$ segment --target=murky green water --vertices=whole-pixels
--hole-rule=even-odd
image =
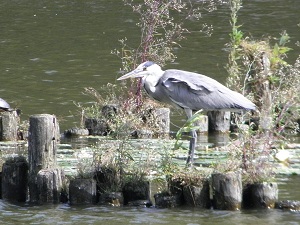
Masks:
[[[127,37],[129,46],[136,47],[139,40],[139,31],[135,24],[138,18],[131,12],[131,8],[124,6],[121,0],[110,1],[102,0],[62,0],[50,1],[28,0],[2,0],[0,6],[0,97],[5,99],[14,107],[20,108],[23,113],[22,119],[27,119],[31,114],[46,113],[55,114],[60,119],[60,123],[63,130],[79,124],[79,111],[73,102],[78,102],[85,105],[94,100],[82,94],[84,87],[93,87],[99,90],[101,86],[109,83],[115,83],[121,63],[117,57],[111,54],[111,49],[120,48],[118,40]],[[192,21],[186,25],[193,32],[180,43],[182,47],[176,51],[178,58],[175,64],[165,66],[169,68],[177,68],[206,74],[223,82],[227,76],[224,67],[227,62],[228,53],[224,49],[229,39],[229,14],[227,5],[221,5],[218,10],[212,13],[203,12],[203,19],[199,21]],[[239,23],[243,25],[243,31],[256,38],[270,35],[278,37],[281,30],[286,30],[293,38],[289,45],[296,50],[289,55],[288,61],[292,64],[299,52],[299,47],[295,46],[295,42],[300,39],[299,18],[299,7],[298,0],[272,0],[266,1],[254,0],[245,2],[243,8],[240,12]],[[198,32],[202,27],[203,22],[214,26],[212,37],[207,37]]]
[[[0,97],[5,99],[14,107],[20,108],[23,112],[22,119],[27,119],[31,114],[48,113],[55,114],[59,119],[62,130],[78,125],[80,120],[79,111],[73,102],[78,102],[84,105],[93,100],[82,94],[83,88],[91,86],[99,90],[99,87],[108,83],[116,83],[116,79],[119,75],[120,61],[116,56],[110,54],[111,50],[120,47],[118,40],[127,37],[131,45],[135,48],[139,40],[139,34],[136,26],[137,18],[128,7],[124,7],[121,0],[108,1],[100,0],[1,0],[0,8]],[[83,207],[70,207],[65,205],[32,207],[26,206],[17,206],[0,200],[0,224],[155,224],[299,224],[300,218],[299,212],[285,212],[276,210],[262,211],[247,211],[235,212],[189,209],[169,209],[135,208]],[[221,5],[219,10],[212,13],[203,12],[203,19],[199,22],[192,22],[187,26],[192,32],[187,39],[180,43],[182,47],[177,50],[178,60],[173,64],[166,68],[177,68],[206,74],[222,82],[225,80],[226,74],[224,67],[227,61],[227,53],[224,48],[229,39],[229,16],[227,6]],[[244,7],[240,12],[239,23],[243,25],[243,31],[256,38],[269,35],[278,37],[282,30],[287,30],[292,39],[288,46],[295,50],[289,55],[288,62],[293,63],[299,53],[299,47],[295,46],[296,41],[300,41],[299,15],[300,7],[299,0],[252,0],[244,2]],[[281,178],[279,196],[283,199],[300,199],[299,187],[300,183],[299,176]],[[214,32],[212,37],[206,37],[198,32],[202,26],[202,22],[214,25]],[[180,119],[175,118],[172,122],[178,124]],[[178,113],[173,112],[173,118]]]

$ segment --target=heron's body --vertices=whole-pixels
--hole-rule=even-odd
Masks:
[[[239,110],[255,110],[255,105],[239,93],[232,91],[215,80],[206,76],[195,73],[179,70],[171,69],[163,72],[159,79],[155,74],[151,74],[143,78],[143,84],[146,91],[153,99],[169,104],[178,106],[184,109],[198,110],[202,109],[207,111],[212,110],[228,110],[232,111]]]
[[[164,71],[155,63],[148,61],[141,64],[134,70],[117,79],[120,80],[131,78],[142,78],[143,85],[145,90],[152,98],[161,102],[177,106],[184,109],[188,118],[192,118],[192,112],[196,110],[203,110],[207,111],[214,110],[226,110],[230,111],[251,110],[255,110],[255,105],[249,100],[239,93],[231,90],[215,80],[204,75],[181,70],[171,69]],[[197,135],[195,131],[191,132],[190,150],[187,162],[192,164],[193,158]]]

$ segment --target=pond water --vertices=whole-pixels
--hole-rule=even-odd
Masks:
[[[174,224],[186,224],[190,225],[195,224],[203,225],[222,224],[228,225],[237,224],[254,224],[258,225],[273,224],[280,224],[284,225],[291,224],[300,224],[300,212],[276,210],[253,210],[231,211],[207,210],[192,208],[182,208],[164,209],[137,207],[124,207],[118,208],[102,206],[72,206],[61,204],[62,205],[33,206],[9,204],[0,200],[0,216],[1,224],[10,224],[14,225],[25,224],[110,224]],[[299,176],[293,176],[286,178],[282,178],[285,184],[279,183],[280,195],[286,197],[283,199],[294,199],[300,196],[299,190],[300,180]]]
[[[120,76],[119,70],[121,63],[117,57],[111,54],[111,50],[121,48],[117,40],[127,37],[130,45],[135,48],[139,40],[139,30],[134,24],[139,20],[129,7],[125,7],[121,1],[91,0],[1,0],[0,8],[0,97],[8,101],[13,107],[22,109],[22,119],[27,120],[31,114],[47,113],[55,114],[60,122],[61,130],[79,125],[80,118],[79,111],[74,102],[87,106],[94,99],[82,94],[84,87],[93,87],[100,91],[100,87],[109,83],[116,83],[116,78]],[[275,210],[231,212],[225,211],[202,210],[190,208],[164,209],[127,207],[117,208],[99,206],[85,207],[71,207],[67,205],[43,206],[32,206],[11,204],[0,200],[0,224],[188,224],[300,224],[300,212],[295,212]],[[226,44],[229,40],[229,12],[227,4],[219,5],[217,11],[210,13],[204,11],[202,19],[198,22],[190,22],[187,26],[192,32],[176,51],[177,57],[176,62],[165,67],[174,68],[203,73],[224,83],[227,74],[224,68],[227,62],[228,53],[224,49]],[[299,54],[299,48],[294,44],[300,40],[299,15],[300,7],[299,0],[253,0],[244,2],[243,8],[240,12],[239,23],[243,25],[242,29],[250,36],[257,38],[264,36],[278,36],[284,29],[291,35],[291,41],[288,46],[295,50],[289,54],[288,62],[293,63]],[[300,200],[299,188],[300,184],[299,176],[279,177],[279,198]],[[208,38],[199,32],[203,23],[211,24],[214,28],[212,36]],[[174,125],[180,124],[184,116],[178,116],[179,112],[172,111]]]
[[[139,30],[135,25],[138,19],[129,6],[123,6],[122,1],[91,0],[62,0],[48,1],[26,0],[1,0],[0,5],[0,85],[0,97],[8,101],[13,107],[22,109],[22,119],[27,120],[30,115],[42,113],[54,114],[60,119],[61,131],[80,124],[79,110],[74,103],[79,103],[85,106],[95,99],[82,94],[84,87],[93,87],[99,91],[102,86],[108,83],[118,84],[116,78],[120,76],[119,70],[121,66],[121,60],[110,52],[114,49],[120,49],[119,39],[127,37],[129,45],[136,49],[140,36]],[[203,11],[203,18],[199,21],[191,21],[187,25],[192,34],[187,34],[187,39],[180,42],[181,47],[176,50],[177,58],[174,64],[167,65],[166,68],[174,68],[203,73],[224,83],[227,73],[224,67],[227,62],[228,54],[224,49],[226,44],[229,40],[229,12],[227,4],[219,5],[218,10],[211,13]],[[299,54],[299,48],[294,44],[300,40],[299,15],[299,7],[298,0],[254,0],[245,2],[240,12],[239,24],[243,24],[242,30],[248,35],[258,39],[264,36],[271,36],[278,37],[282,30],[287,30],[291,37],[291,41],[288,46],[294,49],[289,55],[288,62],[293,63]],[[199,32],[203,23],[214,26],[213,33],[210,38]],[[175,109],[173,115],[179,114]]]

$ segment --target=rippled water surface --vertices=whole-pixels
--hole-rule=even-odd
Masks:
[[[14,205],[0,200],[0,216],[1,224],[91,224],[177,224],[208,224],[226,224],[230,225],[235,224],[254,224],[258,225],[271,224],[300,224],[300,212],[296,212],[277,210],[253,210],[231,211],[207,210],[192,208],[161,209],[153,208],[127,207],[116,208],[112,207],[96,206],[76,206],[62,205],[38,206]],[[288,178],[284,178],[283,183],[279,181],[280,196],[284,196],[284,199],[293,199],[300,196],[300,189],[299,191],[300,179],[297,175]]]

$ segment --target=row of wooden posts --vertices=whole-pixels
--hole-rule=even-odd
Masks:
[[[28,134],[28,160],[23,156],[14,157],[7,159],[2,168],[2,198],[6,200],[22,202],[28,201],[32,203],[58,203],[65,200],[62,199],[63,188],[66,191],[64,171],[59,168],[56,161],[57,147],[60,138],[59,125],[55,116],[47,114],[38,114],[30,117]],[[195,205],[207,208],[212,206],[216,209],[237,209],[241,208],[243,193],[249,201],[255,199],[252,191],[242,191],[241,175],[238,173],[231,173],[229,174],[212,174],[211,185],[206,185],[205,181],[202,187],[189,186],[189,192],[193,194],[188,202],[189,197],[185,193],[185,200],[188,205]],[[96,203],[97,189],[97,182],[93,179],[71,179],[69,189],[69,204]],[[150,194],[149,188],[144,189],[146,194],[142,195],[149,200],[152,194],[155,198],[155,204],[159,207],[172,207],[180,204],[184,195],[183,187],[171,181],[170,193],[155,193]],[[278,195],[277,184],[265,184],[259,190],[260,199],[257,199],[257,203],[250,203],[260,207],[273,207]],[[123,194],[109,193],[112,202],[117,200],[118,204],[123,203]],[[129,192],[130,197],[137,191]],[[141,184],[135,184],[140,188]],[[266,197],[268,192],[272,194]]]

